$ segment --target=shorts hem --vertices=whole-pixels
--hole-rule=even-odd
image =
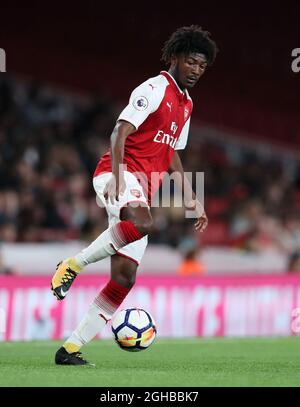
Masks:
[[[139,266],[139,262],[133,258],[118,251],[116,249],[113,244],[110,244],[112,247],[116,252],[116,254],[120,256],[128,259],[132,261],[138,266]]]

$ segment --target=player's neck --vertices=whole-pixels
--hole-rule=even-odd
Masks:
[[[172,77],[176,83],[179,88],[180,88],[182,92],[185,92],[185,88],[178,80],[177,76],[176,71],[175,69],[170,67],[170,70],[169,68],[168,72]]]

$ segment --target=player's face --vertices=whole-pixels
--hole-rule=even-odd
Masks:
[[[192,53],[187,55],[181,55],[177,56],[172,59],[172,64],[174,67],[175,78],[182,88],[193,88],[200,78],[204,73],[206,69],[207,65],[207,59],[204,54],[196,53]]]

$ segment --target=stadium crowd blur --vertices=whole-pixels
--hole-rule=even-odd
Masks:
[[[0,83],[0,242],[31,242],[60,241],[76,239],[91,241],[107,227],[105,211],[97,206],[91,180],[93,172],[100,157],[108,148],[110,135],[120,109],[106,96],[99,91],[87,99],[79,99],[36,83],[21,82],[5,77]],[[250,251],[277,250],[293,257],[300,248],[300,165],[296,160],[276,158],[270,155],[267,159],[251,150],[237,148],[226,140],[213,141],[201,137],[192,129],[188,148],[181,153],[185,171],[205,171],[205,205],[209,219],[209,226],[206,232],[196,240],[200,247],[211,245],[226,245]],[[151,244],[163,243],[186,250],[193,250],[195,239],[192,220],[186,221],[180,208],[155,208],[152,212],[155,224],[155,232],[150,240]]]

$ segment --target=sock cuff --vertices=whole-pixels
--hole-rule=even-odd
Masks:
[[[111,279],[103,289],[101,293],[102,295],[112,302],[113,302],[117,305],[120,305],[123,300],[127,295],[129,293],[130,289],[121,285],[115,281]]]
[[[127,244],[131,243],[138,240],[142,238],[143,236],[133,223],[134,222],[130,221],[125,220],[127,221],[122,221],[116,224],[111,230],[111,234],[113,239],[116,244],[117,247],[122,247]]]
[[[102,309],[110,315],[112,315],[115,311],[121,304],[124,300],[128,293],[129,293],[130,289],[123,286],[111,279],[94,300],[94,303],[97,307]]]

